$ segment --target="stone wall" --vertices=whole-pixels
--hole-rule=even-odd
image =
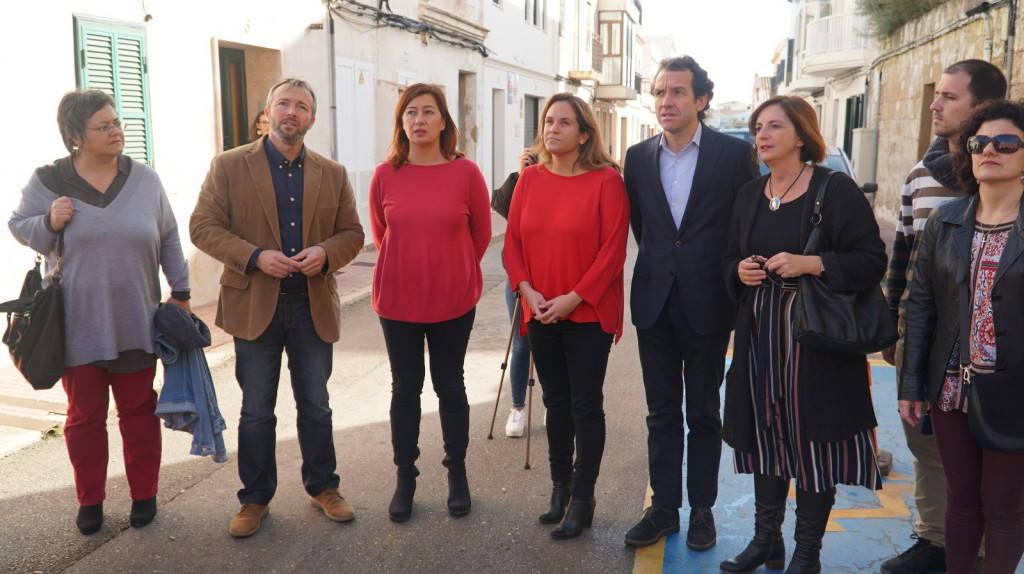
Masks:
[[[934,97],[933,87],[938,81],[945,67],[957,61],[970,58],[982,58],[986,34],[986,24],[982,18],[965,19],[964,12],[978,3],[974,0],[953,0],[921,18],[904,26],[896,35],[880,44],[880,55],[873,79],[878,82],[876,96],[881,108],[871,111],[878,114],[877,182],[879,187],[876,203],[876,213],[892,222],[896,221],[900,200],[900,191],[907,174],[920,159],[927,144],[934,138],[929,107]],[[1001,67],[1005,40],[1007,11],[1006,7],[992,10],[992,62]]]

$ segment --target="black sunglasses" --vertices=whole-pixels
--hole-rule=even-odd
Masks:
[[[991,137],[987,136],[972,136],[967,139],[967,151],[971,154],[981,154],[989,143],[992,143],[996,152],[1002,154],[1009,154],[1014,153],[1024,146],[1024,142],[1018,136],[1009,134],[1002,134]]]

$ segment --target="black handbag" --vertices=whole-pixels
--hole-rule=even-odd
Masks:
[[[0,304],[0,312],[7,312],[8,326],[1,340],[7,345],[14,364],[35,390],[51,389],[61,377],[64,371],[65,336],[63,299],[62,295],[60,265],[63,253],[63,232],[58,233],[58,265],[46,288],[41,288],[42,280],[40,271],[41,257],[37,256],[34,267],[26,274],[20,298]]]
[[[1005,370],[982,374],[974,372],[969,366],[969,341],[960,341],[960,363],[963,376],[963,388],[968,404],[968,426],[971,437],[982,448],[1005,452],[1017,453],[1024,452],[1024,419],[1021,415],[1024,409],[1024,369]],[[959,305],[960,325],[970,325],[969,296],[965,286],[961,292]]]
[[[797,290],[793,304],[793,335],[795,340],[813,350],[830,353],[866,355],[889,347],[898,340],[898,332],[880,286],[875,286],[865,291],[854,293],[836,293],[831,291],[823,279],[817,276],[806,274],[799,277]],[[821,218],[821,208],[828,184],[835,172],[830,172],[825,178],[817,192],[812,217],[813,225],[803,255],[817,255],[828,250],[826,237],[820,228]]]
[[[969,432],[973,440],[982,448],[1011,453],[1024,453],[1024,418],[1021,413],[1024,406],[1024,369],[1017,369],[984,374],[973,373],[968,367],[965,371],[964,384],[964,391],[967,395]]]

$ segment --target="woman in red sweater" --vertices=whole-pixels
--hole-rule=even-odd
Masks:
[[[522,323],[528,335],[546,406],[550,470],[553,483],[550,509],[539,517],[542,523],[559,523],[550,535],[555,538],[574,538],[591,524],[595,505],[594,490],[606,441],[602,391],[610,345],[622,335],[624,300],[623,269],[629,220],[629,203],[618,167],[604,150],[593,112],[583,100],[566,92],[552,96],[543,110],[538,164],[525,169],[517,184],[511,204],[503,254],[511,286],[517,287],[525,304]]]
[[[431,378],[438,400],[445,455],[442,463],[448,470],[448,509],[450,516],[462,516],[470,512],[471,502],[464,461],[469,439],[469,407],[463,377],[464,359],[483,283],[480,263],[491,238],[489,193],[480,169],[456,150],[459,135],[440,87],[416,83],[403,92],[396,107],[394,133],[389,160],[376,168],[371,184],[369,201],[372,235],[379,254],[373,280],[372,303],[380,318],[392,372],[392,395],[390,414],[394,459],[398,474],[397,486],[388,510],[391,521],[401,522],[410,518],[416,485],[421,394],[424,381],[424,338],[429,349]]]

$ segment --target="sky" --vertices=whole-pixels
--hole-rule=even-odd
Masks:
[[[643,11],[643,36],[670,35],[675,38],[676,48],[680,55],[690,55],[706,70],[715,85],[712,106],[728,101],[749,102],[755,74],[772,75],[774,71],[771,60],[780,41],[789,36],[791,3],[786,0],[641,0]]]

